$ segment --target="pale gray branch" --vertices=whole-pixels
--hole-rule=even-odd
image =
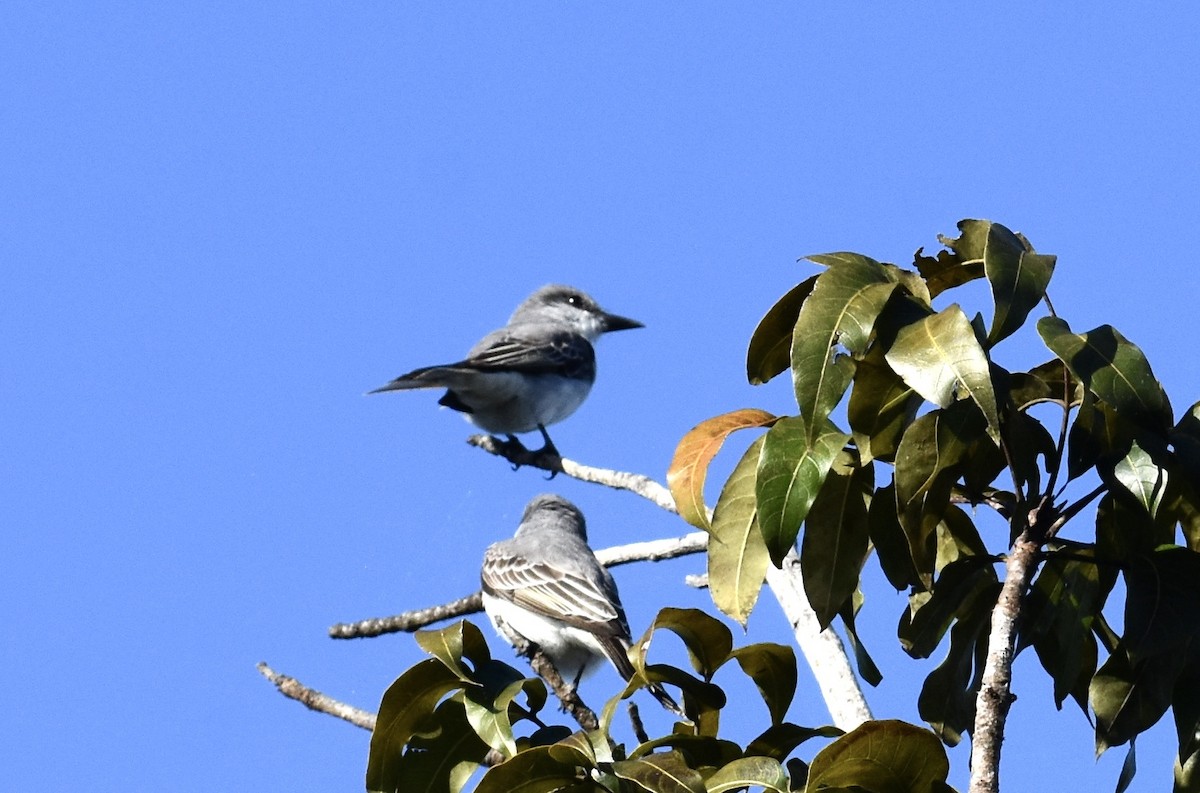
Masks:
[[[483,611],[480,591],[445,604],[405,612],[392,616],[367,619],[351,623],[337,623],[329,629],[330,637],[340,639],[367,638],[395,632],[413,632],[434,623]],[[603,566],[610,567],[642,561],[658,561],[702,552],[706,550],[707,536],[704,532],[694,532],[680,537],[638,542],[596,550],[597,557]]]
[[[365,711],[332,698],[302,684],[294,678],[277,673],[264,662],[260,662],[257,667],[261,674],[276,686],[280,693],[303,704],[312,710],[334,716],[369,731],[374,729],[376,721],[376,714]]]

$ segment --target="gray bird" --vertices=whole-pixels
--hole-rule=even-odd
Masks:
[[[454,363],[418,368],[368,393],[429,388],[446,388],[438,403],[464,413],[470,422],[489,433],[506,435],[509,443],[523,449],[515,435],[539,430],[545,442],[540,452],[558,453],[545,428],[568,417],[583,403],[595,380],[596,366],[593,344],[602,333],[644,327],[640,322],[603,311],[591,297],[576,288],[562,285],[547,285],[537,290],[517,307],[506,326],[488,334],[469,351],[465,359]]]
[[[535,497],[527,506],[514,538],[492,544],[485,552],[481,575],[483,606],[497,632],[511,642],[510,632],[541,648],[566,682],[576,684],[607,658],[627,682],[635,672],[626,652],[631,645],[631,635],[613,577],[599,562],[587,542],[585,518],[574,504],[558,495],[545,494]],[[663,707],[683,717],[683,710],[659,684],[652,683],[648,689]]]

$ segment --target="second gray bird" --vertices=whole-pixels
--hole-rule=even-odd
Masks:
[[[630,632],[613,577],[599,562],[587,542],[585,517],[574,504],[558,495],[543,494],[528,503],[514,538],[492,544],[486,551],[481,576],[484,609],[498,632],[511,642],[513,634],[540,647],[566,682],[576,684],[607,658],[626,682],[636,673],[626,651],[632,646]],[[652,683],[648,690],[667,709],[683,717],[683,710],[659,684]]]
[[[593,343],[605,332],[644,327],[640,322],[603,311],[593,299],[578,289],[562,285],[550,285],[540,288],[518,306],[505,327],[488,334],[459,362],[420,368],[403,375],[370,393],[427,388],[447,388],[438,403],[464,413],[469,421],[487,432],[505,435],[510,443],[522,448],[514,435],[539,430],[545,442],[540,452],[558,453],[545,428],[568,417],[581,405],[591,389],[597,372]]]

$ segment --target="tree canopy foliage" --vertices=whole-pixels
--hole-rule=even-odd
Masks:
[[[944,658],[927,675],[916,706],[928,729],[891,721],[871,721],[849,732],[784,721],[796,685],[796,658],[789,647],[763,643],[734,648],[728,628],[703,612],[665,608],[630,654],[637,675],[605,705],[596,731],[574,730],[541,717],[548,693],[542,682],[492,658],[479,631],[467,622],[417,635],[429,658],[401,675],[384,696],[372,740],[366,787],[372,791],[461,790],[485,763],[476,791],[647,791],[808,790],[924,791],[944,789],[948,768],[944,749],[972,735],[974,789],[994,789],[1013,655],[1031,648],[1051,680],[1057,707],[1069,700],[1094,718],[1097,751],[1128,744],[1172,709],[1179,736],[1176,790],[1200,791],[1196,760],[1200,739],[1200,402],[1176,416],[1143,351],[1108,324],[1080,333],[1055,314],[1047,292],[1057,261],[998,223],[965,219],[934,256],[918,250],[909,269],[846,251],[808,257],[822,269],[792,288],[767,312],[750,338],[746,369],[753,385],[790,373],[798,412],[783,417],[746,407],[701,422],[680,441],[667,477],[680,517],[709,533],[708,574],[713,603],[743,626],[756,604],[768,568],[798,550],[804,590],[823,628],[838,619],[855,646],[860,674],[872,684],[879,679],[855,627],[862,570],[874,557],[891,585],[910,594],[897,631],[901,647],[915,659],[929,658],[945,644]],[[687,715],[669,734],[628,747],[615,743],[609,731],[618,703],[652,681],[679,688]],[[755,683],[770,716],[760,735],[743,747],[720,736],[726,695],[713,676],[732,661]],[[759,432],[738,460],[710,512],[705,496],[708,467],[733,432]],[[1047,356],[1021,372],[1001,367],[994,353],[1040,311],[1034,327]],[[649,637],[659,629],[677,634],[688,650],[691,672],[646,660]],[[972,313],[951,300],[963,286],[982,279],[991,291],[991,314]],[[807,740],[830,741],[804,762]],[[1105,615],[1123,609],[1119,633]]]

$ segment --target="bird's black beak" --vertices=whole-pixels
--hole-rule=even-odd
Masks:
[[[625,317],[613,314],[605,313],[603,316],[603,328],[604,332],[609,332],[629,329],[642,328],[644,324],[635,320]]]

